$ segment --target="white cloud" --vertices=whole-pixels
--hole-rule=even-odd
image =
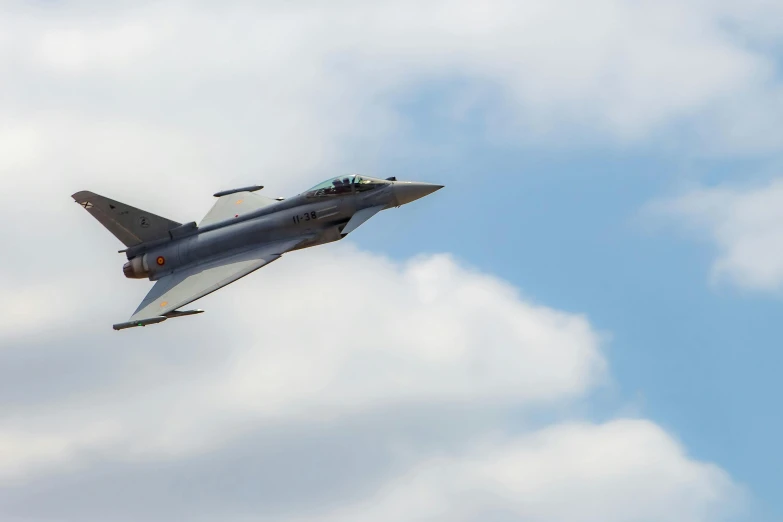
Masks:
[[[136,2],[97,7],[88,1],[35,5],[6,1],[0,27],[4,43],[0,47],[0,109],[2,113],[0,174],[13,178],[21,171],[56,179],[64,169],[74,169],[84,182],[94,182],[112,171],[140,184],[155,181],[169,191],[174,188],[164,175],[176,169],[198,180],[220,171],[227,183],[253,177],[296,177],[331,164],[346,169],[346,143],[366,145],[360,167],[381,168],[374,154],[390,138],[401,139],[394,106],[404,94],[433,81],[466,80],[463,101],[472,95],[494,115],[488,117],[498,129],[518,128],[512,135],[558,147],[595,140],[625,143],[664,134],[671,127],[692,129],[694,138],[688,142],[713,151],[780,149],[783,137],[776,124],[783,110],[783,97],[774,57],[766,51],[779,40],[779,32],[763,29],[783,13],[773,3],[682,1],[634,2],[603,0],[597,2],[528,0],[524,2],[500,0],[485,3],[430,1],[296,3],[235,1],[216,8],[206,3]],[[285,183],[279,189],[292,189],[301,178]]]
[[[107,423],[118,426],[121,440],[108,440],[152,452],[181,451],[189,438],[198,447],[232,436],[231,424],[257,417],[292,418],[315,415],[341,415],[353,411],[403,403],[460,403],[529,405],[578,398],[604,379],[605,362],[599,348],[599,338],[586,319],[522,301],[512,287],[494,278],[463,268],[447,256],[426,257],[400,265],[343,244],[304,253],[292,253],[254,277],[204,300],[211,320],[190,323],[201,335],[173,342],[186,347],[194,342],[193,351],[217,350],[221,364],[214,366],[196,358],[157,384],[150,384],[144,371],[130,377],[142,390],[123,399],[125,409],[115,410],[116,392],[96,390],[86,397],[91,407],[73,402],[69,420],[45,411],[31,420],[31,438],[58,433],[64,420],[75,433],[74,449],[95,424],[103,431]],[[78,317],[65,313],[59,320],[60,326],[90,332],[124,319],[100,311],[123,292],[118,284],[107,283],[101,292],[73,304],[81,310]],[[159,366],[171,347],[145,345],[161,338],[151,329],[113,336],[114,350],[134,350],[133,375],[140,364]],[[38,329],[40,322],[17,322],[12,339]],[[189,327],[186,319],[166,325],[175,337]],[[11,426],[27,425],[26,414],[19,419],[7,419]],[[50,287],[47,300],[66,301]],[[19,310],[34,319],[36,310]],[[62,406],[56,400],[51,406],[58,411]],[[116,364],[129,365],[122,358]]]
[[[6,492],[0,495],[0,513],[76,520],[163,519],[192,512],[197,520],[263,519],[278,501],[267,499],[254,506],[235,506],[223,486],[224,500],[210,501],[216,478],[198,463],[207,457],[227,473],[251,473],[235,459],[238,451],[254,470],[250,484],[272,480],[291,465],[300,474],[338,472],[318,469],[321,451],[372,444],[384,457],[364,471],[375,486],[366,489],[362,476],[351,476],[346,491],[365,491],[357,497],[338,488],[314,504],[301,505],[294,480],[291,500],[274,509],[274,520],[431,520],[640,521],[667,520],[695,522],[720,519],[738,505],[741,491],[720,468],[693,460],[662,429],[645,420],[621,420],[599,425],[565,422],[542,429],[505,432],[475,413],[487,409],[553,407],[582,398],[606,379],[600,338],[585,318],[528,302],[509,284],[461,265],[447,255],[426,256],[400,264],[343,243],[288,255],[253,276],[203,300],[207,315],[170,321],[164,325],[120,333],[110,331],[115,305],[101,297],[75,301],[82,315],[29,345],[16,347],[18,328],[0,355],[1,379],[21,397],[51,392],[4,413],[0,425],[0,479]],[[395,425],[395,410],[423,407],[437,413],[419,418],[416,429],[434,432],[435,441],[380,425],[370,433],[350,418],[388,410],[388,424]],[[184,472],[191,495],[168,494],[158,501],[150,487],[175,488]],[[283,444],[293,444],[290,461],[261,457]],[[39,363],[14,376],[14,354]],[[101,296],[122,294],[120,285],[107,280],[101,283]],[[83,498],[83,492],[98,488],[111,505]],[[307,440],[337,438],[325,448],[310,447]],[[48,492],[46,504],[29,504],[43,489]],[[138,505],[138,495],[155,497],[155,505]],[[50,381],[37,377],[50,373],[49,364],[56,368]],[[385,460],[396,462],[390,470],[382,467]],[[73,381],[56,382],[74,372]]]
[[[500,521],[644,522],[650,521],[694,522],[724,520],[734,515],[742,500],[742,493],[723,471],[714,466],[691,461],[674,440],[653,423],[637,420],[619,420],[600,425],[584,424],[563,424],[514,439],[491,441],[458,458],[437,458],[422,463],[368,501],[334,514],[327,520],[356,521],[372,519],[379,522],[404,520],[451,521],[475,520]]]
[[[712,267],[713,280],[717,282],[727,282],[742,288],[759,291],[779,291],[783,283],[783,238],[780,233],[783,228],[783,180],[774,180],[767,185],[744,188],[728,186],[698,189],[668,201],[658,202],[651,207],[654,212],[667,215],[682,221],[690,228],[705,233],[718,249],[718,256]]]

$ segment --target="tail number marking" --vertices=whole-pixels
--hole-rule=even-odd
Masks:
[[[308,221],[317,219],[317,215],[315,211],[311,211],[313,212],[305,213],[302,215],[296,215],[292,218],[294,222],[294,223],[298,224],[302,222],[303,221]]]

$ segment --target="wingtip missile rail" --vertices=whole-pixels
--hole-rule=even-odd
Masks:
[[[212,195],[213,197],[218,198],[229,195],[241,192],[255,192],[260,190],[264,188],[264,186],[258,185],[252,185],[252,186],[237,188],[218,192]]]
[[[200,314],[205,312],[201,309],[196,309],[194,310],[188,310],[182,311],[176,310],[163,315],[150,318],[126,322],[113,325],[113,329],[118,331],[120,330],[137,327],[142,327],[163,322],[169,319]]]

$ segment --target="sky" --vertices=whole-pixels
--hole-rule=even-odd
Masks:
[[[542,0],[318,2],[0,0],[0,260],[0,519],[12,522],[216,521],[641,522],[783,521],[783,438],[780,305],[783,288],[783,83],[783,3],[767,0]],[[206,314],[115,333],[110,325],[127,320],[151,284],[122,278],[122,245],[70,199],[70,194],[87,189],[181,222],[197,221],[212,207],[214,191],[259,183],[267,196],[287,196],[346,172],[437,183],[446,188],[420,201],[380,214],[341,242],[287,254],[280,261],[198,302]]]

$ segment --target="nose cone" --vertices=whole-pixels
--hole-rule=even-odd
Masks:
[[[444,187],[441,185],[419,182],[396,181],[398,182],[394,182],[394,192],[399,206],[406,204],[433,193]]]

